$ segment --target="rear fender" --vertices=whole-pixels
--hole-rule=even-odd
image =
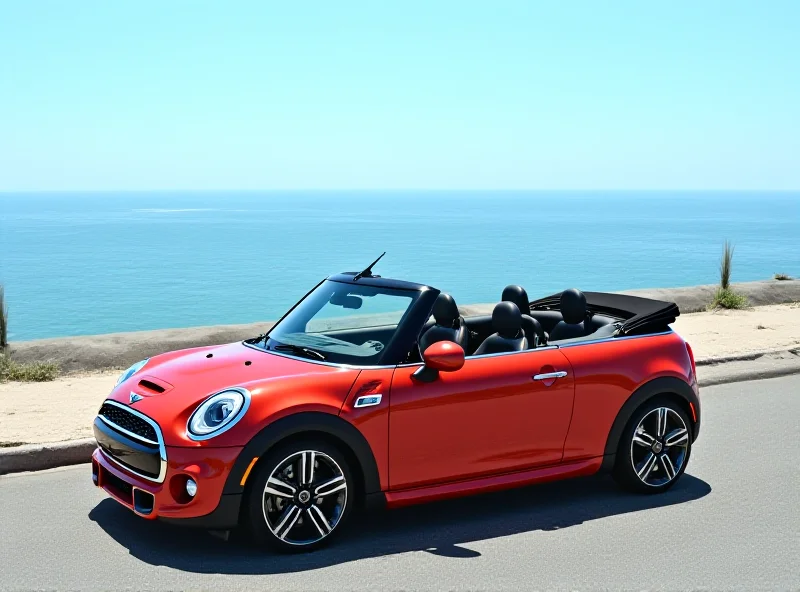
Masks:
[[[694,389],[683,380],[673,377],[659,377],[648,382],[639,387],[628,399],[623,405],[618,413],[609,433],[604,452],[604,457],[601,469],[607,471],[613,468],[620,440],[625,429],[637,409],[649,400],[658,396],[671,395],[679,397],[684,404],[690,420],[696,418],[690,427],[693,441],[698,437],[700,425],[700,408],[699,399]],[[694,410],[694,418],[689,408],[690,404]]]

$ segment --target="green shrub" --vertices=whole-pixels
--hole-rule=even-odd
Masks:
[[[742,309],[748,307],[749,303],[748,298],[744,295],[737,292],[729,288],[727,289],[720,287],[715,294],[713,299],[709,307],[711,309],[721,308],[730,309]]]
[[[777,280],[784,281],[793,279],[792,278],[792,277],[786,274],[781,273],[777,273],[774,275],[774,279]]]
[[[59,368],[58,364],[51,362],[43,362],[21,363],[15,362],[5,355],[0,355],[0,382],[11,381],[18,381],[41,382],[54,380],[59,375]]]

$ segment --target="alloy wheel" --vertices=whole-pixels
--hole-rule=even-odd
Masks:
[[[634,471],[641,482],[648,486],[659,487],[669,483],[679,475],[686,460],[689,444],[689,432],[681,415],[669,407],[659,407],[650,411],[642,418],[633,434],[631,445],[631,461]]]
[[[348,485],[344,473],[335,460],[323,452],[311,450],[303,450],[290,455],[278,464],[268,478],[263,492],[262,509],[267,526],[275,537],[286,544],[301,546],[314,544],[326,537],[336,528],[346,507]]]

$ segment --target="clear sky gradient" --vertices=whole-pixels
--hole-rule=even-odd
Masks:
[[[575,2],[328,2],[75,1],[0,0],[0,190],[453,188],[458,189],[800,189],[800,1]]]

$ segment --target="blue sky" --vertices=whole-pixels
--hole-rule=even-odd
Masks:
[[[0,1],[0,190],[381,188],[526,189],[800,189],[800,2],[413,2],[188,2]]]

